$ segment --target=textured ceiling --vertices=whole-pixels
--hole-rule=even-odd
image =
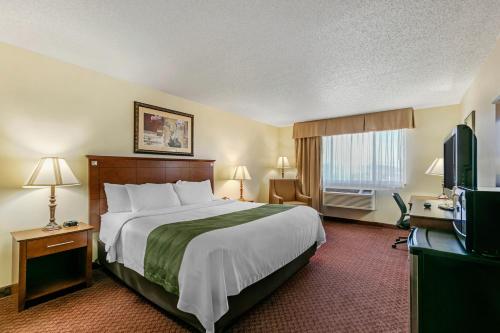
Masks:
[[[458,103],[484,59],[493,48],[500,31],[500,0],[344,1],[310,1],[302,0],[270,1],[231,0],[223,1],[204,1],[182,0],[175,1],[89,0],[29,0],[15,1],[1,0],[0,5],[0,41],[26,48],[46,55],[133,82],[147,85],[169,93],[275,125],[286,125],[298,121],[360,113],[408,106],[423,107]]]

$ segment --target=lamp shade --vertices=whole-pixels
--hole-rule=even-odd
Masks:
[[[237,166],[233,175],[232,179],[237,180],[251,180],[251,177],[248,171],[246,166]]]
[[[290,168],[290,165],[287,157],[285,156],[280,156],[278,159],[277,164],[277,168],[281,168],[282,169],[286,168]]]
[[[442,176],[444,175],[444,162],[443,158],[436,158],[429,167],[425,173],[425,174],[429,175]]]
[[[40,159],[27,182],[25,183],[24,187],[56,186],[64,186],[81,185],[66,162],[63,158],[55,157],[46,157]]]

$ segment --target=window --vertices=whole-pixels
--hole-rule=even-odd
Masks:
[[[382,131],[330,136],[323,137],[322,145],[322,169],[323,187],[334,187],[377,188],[400,188],[404,186],[406,181],[406,139],[405,130]]]

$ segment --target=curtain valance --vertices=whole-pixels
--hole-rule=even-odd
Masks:
[[[374,131],[393,130],[407,128],[415,128],[414,119],[414,115],[413,108],[408,108],[404,109],[395,110],[365,114],[365,132]]]
[[[324,136],[326,128],[326,120],[317,120],[319,121],[302,122],[298,123],[294,123],[293,130],[293,139],[300,138],[315,137],[320,136]]]
[[[393,130],[405,128],[414,128],[414,112],[413,108],[399,109],[365,114],[312,121],[295,123],[293,129],[293,139],[321,136],[326,136],[374,131]]]

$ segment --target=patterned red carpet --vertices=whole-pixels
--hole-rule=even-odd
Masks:
[[[395,250],[390,246],[395,237],[405,235],[404,231],[368,226],[326,222],[328,242],[320,248],[309,264],[270,297],[253,309],[231,328],[233,332],[406,332],[409,320],[408,285],[408,253],[404,246]],[[0,332],[187,332],[188,328],[172,319],[127,288],[97,270],[94,275],[95,282],[93,286],[30,308],[20,313],[16,312],[15,295],[0,299]]]

